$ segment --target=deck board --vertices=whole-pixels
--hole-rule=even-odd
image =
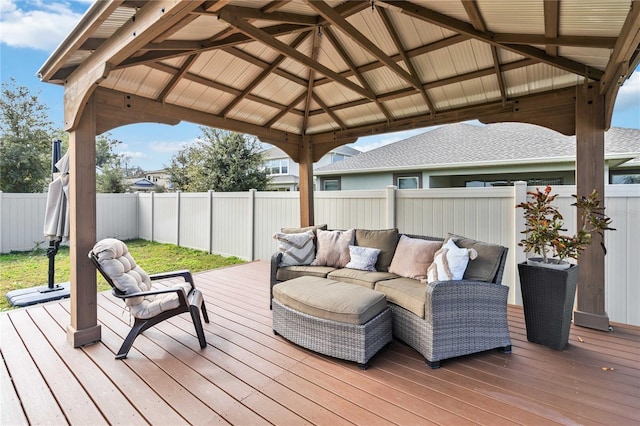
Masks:
[[[98,294],[98,316],[102,329],[102,342],[74,350],[66,341],[65,327],[69,322],[69,300],[1,313],[2,351],[2,424],[205,424],[364,424],[479,424],[496,425],[519,424],[640,424],[640,328],[615,324],[611,333],[572,327],[569,346],[561,352],[527,342],[522,308],[510,305],[508,312],[513,354],[490,351],[443,362],[440,369],[430,370],[415,350],[395,340],[371,360],[371,368],[363,372],[353,363],[324,356],[301,348],[273,334],[268,300],[269,262],[256,262],[196,274],[196,284],[203,292],[211,322],[204,327],[208,346],[201,350],[188,314],[169,319],[139,336],[125,361],[113,359],[131,325],[120,300],[107,293]]]

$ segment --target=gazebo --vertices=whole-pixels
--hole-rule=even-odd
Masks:
[[[284,150],[300,165],[300,225],[314,224],[312,163],[334,147],[354,142],[358,137],[474,119],[484,122],[518,121],[541,125],[577,138],[577,194],[586,196],[594,189],[604,194],[604,131],[609,128],[617,91],[640,61],[640,0],[468,0],[372,1],[166,0],[162,1],[116,0],[96,2],[38,72],[43,82],[64,85],[65,130],[70,133],[71,279],[71,322],[67,330],[68,340],[75,348],[101,339],[97,317],[95,269],[87,257],[96,237],[95,136],[118,126],[143,122],[175,124],[183,120],[207,126],[251,134]],[[609,322],[604,307],[604,256],[595,243],[582,257],[576,324],[606,330]]]

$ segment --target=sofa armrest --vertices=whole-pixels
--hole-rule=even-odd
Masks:
[[[277,273],[282,257],[282,252],[277,252],[272,255],[271,259],[270,280],[270,296],[269,300],[271,306],[271,301],[273,297],[273,286],[279,282],[276,277]]]
[[[483,326],[498,319],[506,321],[507,303],[509,287],[499,284],[480,281],[462,280],[460,281],[440,281],[427,284],[425,306],[425,320],[431,323],[435,330],[442,330],[446,332],[447,327],[454,327],[466,325],[478,325]]]

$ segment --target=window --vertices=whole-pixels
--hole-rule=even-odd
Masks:
[[[334,191],[341,190],[341,181],[339,177],[334,177],[336,178],[321,178],[321,184],[322,190],[327,191]]]
[[[274,159],[272,160],[268,160],[264,165],[266,173],[270,175],[283,174],[288,174],[288,159]]]
[[[404,174],[394,174],[394,182],[395,186],[399,189],[418,189],[422,188],[422,175]]]
[[[527,186],[543,186],[550,185],[552,186],[563,185],[563,178],[533,178],[531,179],[504,179],[482,180],[479,179],[466,181],[465,184],[466,187],[490,187],[513,186],[514,182],[518,180],[524,180],[527,182]]]
[[[635,184],[640,183],[640,170],[629,170],[625,171],[619,171],[611,172],[610,183],[615,184]]]

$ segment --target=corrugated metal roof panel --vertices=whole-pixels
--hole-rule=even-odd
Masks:
[[[264,79],[259,85],[255,87],[251,93],[262,98],[269,99],[284,105],[288,105],[296,99],[302,92],[306,91],[306,88],[289,80],[277,75],[271,74]]]
[[[477,4],[484,20],[488,30],[499,33],[534,34],[544,34],[544,2],[540,0],[520,0],[516,1],[494,0],[478,0]]]
[[[377,12],[371,11],[358,14],[347,18],[347,21],[356,28],[362,34],[377,47],[383,51],[388,56],[392,56],[398,53],[398,51],[392,39],[388,35],[388,33],[380,16]]]
[[[385,119],[384,115],[375,104],[367,104],[365,105],[361,105],[346,109],[339,110],[335,113],[343,120],[343,122],[349,126],[356,126],[366,124],[372,122],[378,122]]]
[[[135,9],[128,7],[118,7],[99,27],[91,36],[95,38],[107,38],[113,35],[120,27],[134,16],[136,12]]]
[[[393,117],[397,119],[414,116],[420,114],[427,113],[428,109],[420,93],[415,95],[396,99],[385,102],[384,104],[392,113]]]
[[[376,93],[382,94],[408,87],[408,83],[396,73],[386,68],[380,68],[364,73],[363,76]]]
[[[507,95],[510,97],[521,96],[540,92],[544,90],[557,89],[574,85],[580,83],[580,77],[574,74],[569,73],[544,64],[538,64],[513,70],[503,73],[507,90]]]
[[[624,23],[632,2],[628,0],[563,0],[560,4],[559,25],[560,29],[559,31],[560,35],[593,36],[610,36],[614,37],[618,35],[620,29]]]
[[[400,38],[405,49],[409,50],[432,43],[443,38],[456,34],[454,32],[447,30],[435,25],[430,24],[426,22],[413,19],[406,15],[395,12],[389,8],[389,16]]]
[[[437,12],[442,13],[460,20],[468,22],[468,17],[465,10],[463,5],[461,1],[443,0],[420,0],[416,1],[411,1],[425,8],[433,10]]]
[[[216,16],[199,15],[193,22],[177,31],[166,39],[169,40],[202,40],[211,38],[226,28],[226,22],[218,20]]]
[[[604,70],[609,59],[610,55],[610,49],[583,48],[566,47],[561,47],[559,50],[559,54],[564,57],[586,64],[592,67]]]
[[[259,125],[261,125],[268,121],[280,111],[266,105],[248,100],[246,98],[239,102],[237,106],[230,111],[227,115],[228,118],[242,121]]]

